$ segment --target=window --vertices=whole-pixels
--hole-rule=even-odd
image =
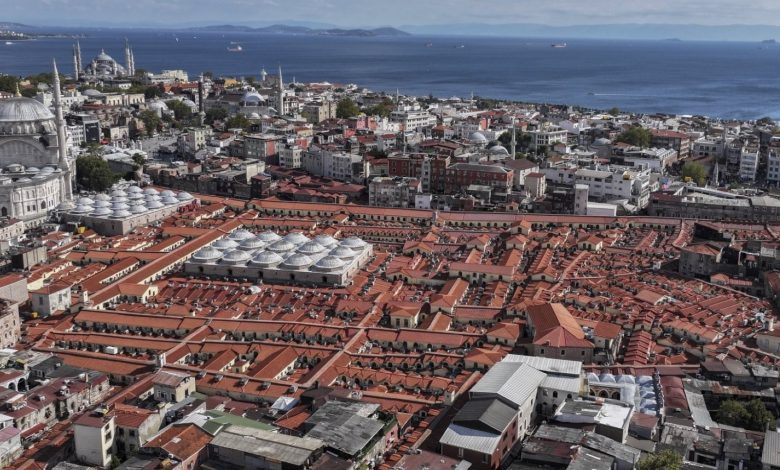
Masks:
[[[482,463],[489,463],[490,456],[486,454],[483,454]]]
[[[458,448],[458,456],[459,458],[463,458],[464,454],[464,452],[463,448]]]

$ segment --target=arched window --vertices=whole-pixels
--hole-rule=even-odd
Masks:
[[[7,217],[8,215],[8,210],[4,205],[0,210],[0,215],[4,216],[2,217]]]

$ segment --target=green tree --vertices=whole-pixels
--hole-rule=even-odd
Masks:
[[[651,144],[653,136],[649,130],[639,126],[635,126],[617,136],[617,141],[644,148],[649,147]]]
[[[771,425],[774,427],[775,417],[766,407],[760,399],[755,399],[745,403],[734,400],[727,400],[722,402],[716,413],[717,419],[719,423],[741,427],[751,430],[763,432]]]
[[[151,110],[145,110],[139,113],[139,117],[144,124],[146,131],[148,135],[153,135],[157,129],[161,122],[160,116],[155,112]]]
[[[621,113],[620,112],[619,108],[615,107],[611,107],[607,112],[612,116],[617,116]]]
[[[349,97],[344,97],[337,105],[336,116],[339,118],[350,118],[356,116],[360,113],[360,110],[356,103]]]
[[[95,191],[104,191],[110,188],[119,178],[109,167],[107,162],[100,156],[96,155],[88,149],[86,153],[76,159],[77,183],[82,187],[88,190]]]
[[[177,121],[181,121],[189,119],[192,115],[192,111],[190,107],[185,104],[181,101],[177,100],[170,100],[165,102],[168,108],[174,112],[174,117]]]
[[[146,99],[150,99],[160,97],[164,94],[163,93],[162,91],[159,87],[155,86],[148,86],[143,89],[143,92]]]
[[[679,470],[682,465],[682,456],[671,450],[667,449],[657,453],[647,455],[638,462],[637,466],[637,470]]]
[[[373,115],[378,115],[382,117],[387,117],[391,114],[395,107],[393,100],[388,97],[384,97],[380,103],[373,107],[369,109],[368,114]]]
[[[234,116],[228,119],[225,123],[226,128],[230,129],[231,128],[237,128],[246,129],[252,124],[247,117],[241,113],[239,113]]]
[[[0,75],[0,91],[11,93],[15,93],[17,84],[19,80],[18,78],[13,76],[7,75]]]
[[[684,164],[682,170],[682,176],[685,178],[689,178],[699,186],[703,185],[706,181],[707,177],[707,173],[705,168],[701,163],[689,161]]]
[[[217,120],[222,120],[226,119],[228,114],[226,109],[219,107],[211,108],[205,112],[205,123],[210,124]]]

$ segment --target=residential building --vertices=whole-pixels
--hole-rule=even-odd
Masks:
[[[651,146],[656,147],[669,148],[675,150],[680,159],[687,159],[690,155],[691,143],[691,139],[689,135],[681,132],[663,129],[651,129],[652,137]]]
[[[81,415],[73,424],[76,457],[79,461],[103,468],[108,466],[111,461],[111,453],[115,432],[115,423],[114,416],[104,410]]]
[[[41,315],[46,316],[50,316],[56,312],[61,313],[65,313],[69,311],[71,304],[71,285],[63,281],[48,284],[41,288],[30,293],[31,296],[32,308]]]
[[[759,150],[757,147],[746,146],[741,150],[739,162],[739,173],[738,173],[740,180],[744,181],[755,182],[760,161]]]
[[[420,181],[415,178],[403,177],[378,177],[372,179],[368,186],[369,198],[369,205],[373,206],[394,207],[413,207],[415,203],[415,197],[421,193],[421,186]]]

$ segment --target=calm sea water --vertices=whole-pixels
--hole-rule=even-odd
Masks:
[[[701,114],[719,117],[751,119],[766,116],[780,118],[780,45],[699,42],[566,40],[568,47],[561,49],[550,48],[551,41],[538,39],[441,37],[353,38],[294,36],[272,36],[237,33],[107,31],[90,33],[81,42],[84,62],[88,61],[102,49],[124,63],[123,43],[126,36],[135,48],[136,67],[156,71],[165,68],[186,70],[193,76],[207,70],[219,75],[257,76],[263,66],[271,74],[282,64],[286,80],[356,83],[373,89],[442,97],[475,95],[547,103],[564,103],[597,108],[617,107],[629,111]],[[64,39],[42,39],[10,45],[0,44],[0,73],[23,75],[48,70],[51,57],[56,57],[63,70],[72,73],[71,41]],[[234,53],[226,51],[231,42],[241,42],[244,52]]]

